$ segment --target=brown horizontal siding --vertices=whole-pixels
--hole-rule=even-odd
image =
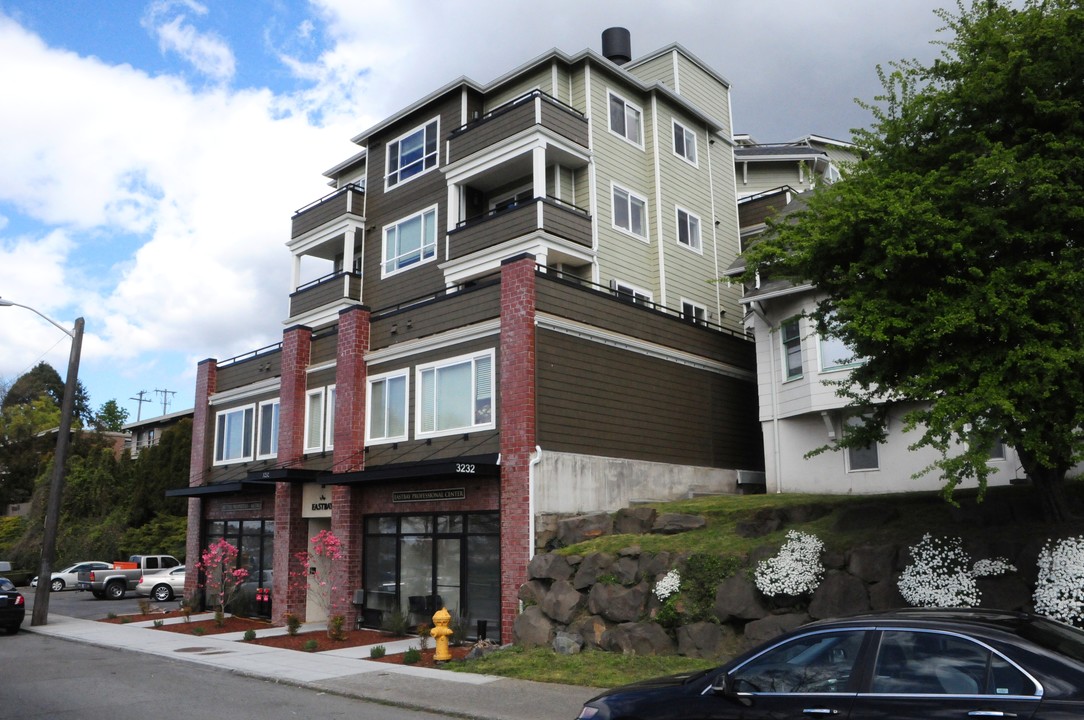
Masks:
[[[751,340],[690,323],[675,316],[661,313],[599,291],[595,291],[553,279],[542,273],[537,284],[538,310],[544,312],[675,349],[734,366],[755,373],[755,346]]]
[[[700,466],[755,469],[763,466],[755,384],[553,332],[541,330],[537,342],[539,443],[545,448],[558,451]]]
[[[584,117],[558,105],[551,99],[541,95],[495,110],[494,115],[455,133],[450,140],[449,162],[455,162],[499,143],[512,136],[536,126],[536,109],[541,105],[541,126],[586,148],[588,143],[588,124]]]
[[[306,386],[308,390],[311,390],[332,385],[336,383],[336,368],[328,368],[316,372],[308,373],[307,376]]]
[[[355,188],[351,187],[295,214],[292,220],[291,238],[297,238],[314,229],[323,225],[334,221],[347,214],[348,202],[351,209],[349,213],[361,221],[364,204],[364,194]]]
[[[592,247],[592,229],[590,216],[575,210],[564,207],[557,203],[546,201],[543,205],[543,227],[547,232],[572,241],[588,248]]]
[[[356,300],[360,300],[361,277],[349,272],[349,286],[345,278],[345,274],[341,273],[295,292],[290,295],[290,316],[294,317],[341,301],[345,298]]]
[[[457,229],[448,234],[449,244],[449,259],[457,259],[512,239],[525,236],[536,230],[538,225],[536,203],[528,202],[485,219],[474,222]]]
[[[271,378],[281,376],[281,348],[270,351],[225,365],[217,370],[217,381],[215,391],[221,392],[242,387]]]
[[[739,216],[739,226],[746,227],[762,224],[770,217],[778,213],[786,204],[786,196],[782,194],[775,194],[763,198],[738,204]]]
[[[337,359],[337,332],[322,332],[312,340],[310,360],[310,365],[317,365]]]
[[[403,309],[375,319],[371,324],[370,349],[380,349],[397,343],[443,332],[499,317],[500,313],[500,286],[494,283],[445,295],[431,301]]]

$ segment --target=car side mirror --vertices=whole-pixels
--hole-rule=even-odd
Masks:
[[[752,705],[752,698],[747,695],[739,694],[736,690],[736,683],[730,673],[722,673],[714,682],[711,688],[713,693],[739,702],[743,705],[748,707]]]

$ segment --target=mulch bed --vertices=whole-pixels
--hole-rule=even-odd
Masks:
[[[288,634],[259,638],[249,642],[256,644],[273,647],[296,650],[305,650],[306,643],[311,640],[315,640],[317,644],[316,651],[320,652],[351,647],[382,644],[407,638],[376,630],[344,630],[344,640],[331,640],[323,629],[314,631],[304,631],[292,636]]]
[[[266,621],[231,616],[224,618],[222,626],[217,625],[214,619],[167,624],[154,629],[184,634],[201,634],[208,635],[239,632],[243,632],[250,629],[255,630],[267,629],[271,625]],[[194,632],[197,628],[201,629]]]
[[[438,668],[447,663],[438,663],[433,659],[435,652],[433,648],[421,652],[421,660],[413,665],[417,667]],[[464,646],[453,646],[448,649],[452,656],[452,660],[446,662],[461,662],[471,650],[471,646],[468,645]],[[387,655],[381,658],[366,658],[379,662],[398,664],[404,664],[404,653],[399,654]]]

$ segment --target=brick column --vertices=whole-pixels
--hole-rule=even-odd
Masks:
[[[501,313],[499,390],[500,476],[501,594],[501,637],[503,642],[510,642],[514,622],[519,610],[518,588],[527,580],[526,570],[532,554],[534,539],[530,537],[530,457],[536,446],[535,319],[535,261],[533,255],[525,255],[503,261],[501,272]]]
[[[367,379],[365,356],[370,344],[370,310],[363,306],[354,306],[340,312],[337,342],[335,429],[334,434],[334,473],[344,473],[364,468]],[[347,629],[355,626],[357,610],[352,603],[354,590],[362,588],[362,560],[361,489],[350,486],[332,486],[332,532],[341,540],[345,557],[334,583],[341,589],[332,600],[331,614],[340,614],[345,617]]]
[[[197,367],[190,459],[189,486],[194,487],[205,485],[213,462],[214,419],[209,399],[217,388],[217,360],[212,358],[200,362]],[[184,598],[192,598],[198,594],[199,577],[194,565],[200,560],[203,522],[202,515],[202,500],[192,496],[188,500],[188,513],[186,543],[186,564],[187,570],[184,591]]]
[[[297,483],[279,482],[275,487],[275,522],[273,594],[273,622],[283,623],[285,613],[293,613],[305,618],[306,592],[305,587],[291,588],[290,573],[295,563],[295,554],[308,549],[307,522],[302,517],[302,486]],[[280,420],[277,461],[281,467],[298,466],[303,458],[305,407],[307,383],[306,371],[310,363],[312,330],[303,326],[294,326],[284,331],[281,362],[280,403]]]

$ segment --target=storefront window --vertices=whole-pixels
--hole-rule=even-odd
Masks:
[[[271,520],[208,521],[206,525],[205,548],[223,538],[238,549],[237,567],[248,570],[248,576],[230,607],[228,611],[248,616],[269,617],[271,610],[270,602],[256,602],[257,588],[271,588],[273,569],[273,555],[275,523]]]

